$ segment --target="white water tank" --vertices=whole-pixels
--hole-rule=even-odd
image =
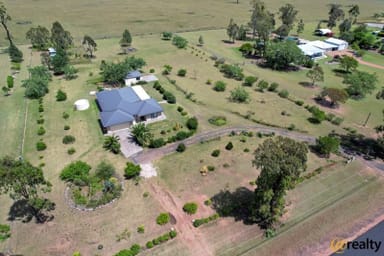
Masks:
[[[78,100],[74,103],[76,110],[82,111],[88,109],[90,105],[89,106],[89,101],[86,99],[82,99]]]

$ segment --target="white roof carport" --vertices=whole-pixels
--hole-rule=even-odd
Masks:
[[[314,41],[312,41],[308,43],[310,45],[316,47],[325,51],[332,51],[333,48],[335,48],[335,45],[328,43],[318,40]]]
[[[137,85],[139,86],[133,86],[131,87],[135,93],[139,98],[141,100],[145,100],[150,99],[150,97],[142,87],[142,86]]]
[[[325,51],[310,44],[305,44],[303,45],[298,45],[299,49],[300,48],[304,55],[311,56],[319,55],[323,55],[325,52]]]

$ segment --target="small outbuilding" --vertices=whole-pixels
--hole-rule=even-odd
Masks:
[[[131,71],[126,75],[125,80],[125,85],[127,86],[131,86],[141,80],[142,76],[142,75],[139,71],[135,70],[133,71]]]
[[[316,59],[324,57],[325,55],[324,56],[325,51],[319,48],[313,46],[309,44],[301,44],[303,45],[298,45],[298,46],[305,56],[307,56],[311,58],[312,59]]]
[[[348,42],[343,40],[331,37],[331,38],[326,39],[324,42],[337,46],[337,50],[343,50],[348,48]]]

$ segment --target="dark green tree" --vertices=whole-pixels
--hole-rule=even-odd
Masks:
[[[204,40],[202,36],[200,35],[198,39],[198,42],[200,46],[203,46],[204,44]]]
[[[331,153],[335,153],[338,152],[340,141],[338,138],[329,136],[325,136],[321,137],[321,136],[316,140],[316,144],[315,147],[318,153],[325,156],[327,158],[329,158]]]
[[[26,209],[28,212],[27,218],[35,217],[38,222],[44,222],[50,217],[45,214],[49,211],[54,210],[55,204],[48,199],[42,197],[41,194],[46,193],[51,191],[51,183],[45,179],[43,172],[40,168],[35,167],[27,161],[19,160],[15,160],[8,156],[6,156],[0,159],[0,194],[8,194],[15,202],[22,201],[26,203]]]
[[[144,124],[142,123],[138,123],[131,127],[131,133],[139,145],[143,146],[147,146],[153,137],[153,135],[150,131],[148,127]]]
[[[227,34],[230,40],[234,43],[235,39],[236,39],[239,28],[237,24],[236,24],[232,18],[231,17],[229,24],[227,28]]]
[[[176,46],[177,48],[182,49],[187,47],[188,43],[188,41],[184,38],[180,36],[176,35],[175,35],[172,40],[172,44]]]
[[[305,25],[303,21],[303,19],[300,19],[297,25],[297,31],[296,31],[299,36],[302,32],[303,33]]]
[[[93,54],[97,49],[97,44],[93,39],[93,38],[88,35],[85,35],[83,39],[82,44],[84,48],[87,53],[87,57],[88,56],[91,58],[95,57],[93,55]]]
[[[58,51],[60,50],[64,50],[64,51],[71,47],[73,43],[73,39],[69,31],[64,30],[63,26],[57,21],[52,24],[51,33],[51,44],[52,42],[54,48]]]
[[[348,72],[356,70],[359,64],[357,60],[353,57],[349,56],[343,56],[340,60],[340,67],[345,70],[346,73],[350,73]]]
[[[32,28],[29,29],[26,34],[26,39],[29,39],[31,43],[33,48],[35,48],[39,50],[46,50],[50,42],[50,33],[48,29],[44,27],[39,25],[38,27]]]
[[[128,179],[134,178],[140,175],[141,168],[140,165],[136,165],[130,162],[127,162],[124,171],[124,176]]]
[[[328,14],[329,16],[327,26],[331,29],[336,26],[337,22],[338,21],[345,18],[344,17],[345,15],[341,5],[339,4],[329,4],[329,10]]]
[[[265,58],[267,66],[271,67],[272,69],[281,70],[288,68],[292,64],[290,63],[297,64],[301,64],[304,56],[301,50],[297,46],[294,42],[290,41],[282,41],[284,42],[270,43],[266,49]]]
[[[352,26],[352,21],[349,19],[344,19],[339,25],[339,31],[341,35],[346,33],[349,32]]]
[[[338,103],[345,103],[349,96],[347,92],[343,89],[335,88],[324,88],[324,89],[321,94],[322,97],[328,96],[331,102],[331,106],[338,106]]]
[[[324,80],[324,72],[322,68],[322,67],[317,64],[305,74],[310,79],[311,79],[312,86],[316,85],[315,84],[315,82],[323,82]]]
[[[105,137],[103,146],[106,150],[110,151],[115,154],[119,154],[121,152],[120,148],[121,146],[119,140],[120,142],[120,138],[118,136],[114,135],[110,136],[107,136]]]
[[[352,20],[352,23],[355,24],[357,20],[357,18],[360,14],[360,10],[358,5],[356,4],[354,5],[349,6],[351,7],[348,11],[348,13]]]
[[[128,29],[125,29],[122,35],[122,37],[119,43],[120,43],[120,46],[125,54],[127,54],[128,48],[131,47],[132,42],[132,38],[130,33]]]
[[[367,72],[361,71],[356,71],[350,74],[349,74],[344,78],[343,83],[349,85],[346,90],[348,94],[352,97],[356,99],[360,99],[365,97],[367,93],[368,94],[372,93],[375,88],[378,81],[377,75],[375,73],[371,74]]]
[[[271,228],[274,224],[284,213],[285,201],[284,197],[287,190],[294,188],[295,182],[299,177],[302,172],[306,170],[306,166],[308,149],[306,144],[288,138],[280,136],[274,139],[268,139],[263,142],[254,153],[253,165],[260,169],[261,172],[256,181],[257,187],[255,191],[255,197],[254,202],[251,207],[251,219],[258,222],[262,228]]]
[[[64,74],[65,70],[65,68],[68,64],[69,62],[69,58],[67,54],[63,49],[59,48],[59,49],[56,54],[51,60],[52,70],[53,68],[53,73],[56,75],[60,75]]]
[[[0,4],[0,21],[6,33],[7,38],[10,46],[13,45],[13,42],[11,34],[8,27],[7,23],[12,20],[11,16],[9,15],[5,6],[1,1]]]
[[[296,17],[298,13],[298,12],[293,5],[288,3],[283,6],[279,8],[279,12],[280,16],[279,17],[281,20],[282,24],[280,27],[280,28],[284,27],[285,28],[281,30],[284,31],[284,34],[278,34],[281,36],[287,36],[292,29],[295,21],[296,21]]]

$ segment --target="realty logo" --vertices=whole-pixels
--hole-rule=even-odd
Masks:
[[[375,253],[379,251],[382,243],[381,241],[375,241],[371,239],[367,239],[359,241],[348,241],[345,239],[337,238],[330,241],[330,248],[334,253],[341,254],[345,252],[345,250],[371,250],[375,252]]]

